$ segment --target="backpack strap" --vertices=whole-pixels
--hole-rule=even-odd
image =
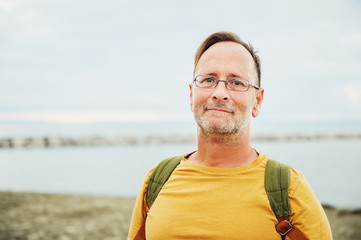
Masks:
[[[181,156],[171,157],[163,160],[156,166],[154,170],[149,179],[149,180],[146,192],[145,209],[145,216],[156,199],[159,193],[166,181],[167,181],[174,170],[179,164],[183,157],[183,155]],[[134,240],[146,240],[145,225],[145,220],[142,224],[135,237]]]
[[[291,166],[286,165],[274,160],[268,158],[265,174],[265,186],[271,207],[273,211],[277,218],[282,217],[289,216],[291,212],[289,205],[289,197],[288,193],[289,183],[289,178]]]
[[[289,180],[291,166],[283,164],[277,161],[268,158],[265,174],[265,186],[266,190],[272,210],[277,218],[279,222],[276,226],[276,230],[281,236],[284,240],[286,235],[292,240],[309,240],[299,229],[292,225],[289,221],[289,217],[291,213],[289,203],[289,196],[288,192],[290,179]]]
[[[165,159],[158,164],[151,175],[148,183],[146,195],[146,202],[149,208],[153,204],[165,182],[167,181],[174,170],[179,164],[183,157],[183,155],[179,156],[178,156]]]

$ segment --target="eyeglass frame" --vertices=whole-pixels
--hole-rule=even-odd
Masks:
[[[247,89],[245,91],[241,91],[233,90],[228,87],[228,83],[230,83],[226,81],[232,78],[228,78],[225,80],[216,79],[214,76],[209,76],[212,77],[214,79],[215,83],[216,83],[214,87],[206,87],[198,86],[196,82],[198,82],[197,78],[201,76],[208,76],[206,75],[198,75],[194,78],[193,83],[198,87],[208,89],[212,89],[217,87],[219,82],[224,82],[227,89],[228,90],[236,92],[247,92],[251,86],[257,90],[261,89],[260,88],[259,86],[255,85],[256,84],[250,82],[249,80],[243,79],[242,80],[247,82]]]

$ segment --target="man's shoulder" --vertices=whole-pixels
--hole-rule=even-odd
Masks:
[[[293,168],[292,168],[290,172],[290,181],[289,192],[290,196],[294,194],[295,191],[301,187],[302,188],[307,188],[311,189],[311,188],[306,178],[302,172]]]
[[[279,166],[286,166],[286,168],[289,168],[289,172],[290,186],[289,185],[290,190],[292,190],[296,189],[299,184],[308,184],[306,179],[302,172],[294,168],[290,165],[276,159],[273,159],[267,158],[267,164],[272,161],[272,162],[276,162]]]

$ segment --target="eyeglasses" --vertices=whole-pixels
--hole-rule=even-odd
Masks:
[[[218,84],[220,82],[224,82],[227,89],[231,91],[244,92],[248,91],[249,87],[251,86],[258,90],[259,88],[258,86],[252,83],[251,83],[247,80],[237,77],[232,77],[228,78],[225,80],[221,80],[217,79],[213,76],[209,75],[199,75],[193,80],[194,84],[198,87],[212,89],[210,88],[215,88]]]

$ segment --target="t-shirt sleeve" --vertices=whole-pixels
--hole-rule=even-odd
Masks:
[[[154,171],[154,167],[153,169],[149,171],[144,180],[137,197],[133,211],[133,213],[128,234],[128,240],[134,240],[142,226],[145,224],[146,215],[145,208],[145,199],[146,191],[151,173]]]
[[[300,230],[311,240],[315,239],[320,240],[332,240],[332,235],[329,223],[326,215],[319,201],[313,192],[309,184],[306,179],[302,173],[296,170],[292,169],[290,175],[290,179],[289,198],[291,211],[290,222]]]

